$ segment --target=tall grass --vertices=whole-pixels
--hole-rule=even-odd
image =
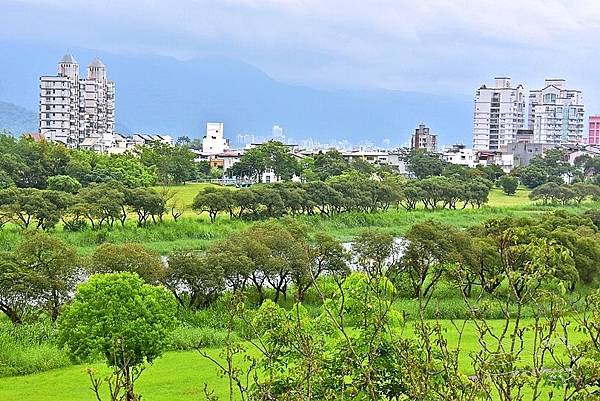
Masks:
[[[69,365],[70,361],[65,352],[58,348],[55,342],[55,330],[51,325],[44,323],[26,324],[15,326],[0,317],[0,377],[22,375],[40,372]]]

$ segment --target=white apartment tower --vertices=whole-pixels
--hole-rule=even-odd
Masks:
[[[565,89],[565,79],[546,79],[543,89],[530,91],[529,98],[529,116],[528,121],[529,129],[533,130],[533,141],[537,143],[554,144],[574,144],[583,142],[584,122],[584,109],[582,92],[578,90]]]
[[[96,59],[87,67],[87,78],[79,78],[79,63],[70,55],[66,55],[58,62],[58,74],[54,76],[41,76],[40,81],[40,132],[46,139],[63,143],[68,147],[77,148],[82,147],[97,150],[104,150],[111,146],[113,139],[115,119],[115,84],[107,79],[105,66],[100,60]]]
[[[220,122],[216,123],[207,123],[206,128],[206,133],[203,138],[202,145],[202,152],[205,154],[218,154],[222,153],[229,148],[228,140],[224,138],[224,124]]]
[[[525,103],[522,84],[512,88],[510,77],[496,77],[494,88],[483,85],[477,90],[475,98],[473,138],[473,146],[475,150],[485,150],[496,151],[504,149],[508,143],[513,142],[516,136],[517,130],[524,128],[524,119]]]

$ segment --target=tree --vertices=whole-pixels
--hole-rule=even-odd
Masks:
[[[250,177],[260,182],[262,174],[268,169],[272,170],[279,179],[286,181],[290,180],[295,175],[300,175],[300,166],[295,158],[289,151],[288,147],[282,143],[277,141],[268,141],[247,151],[241,156],[239,161],[228,170],[229,176],[246,177]]]
[[[215,222],[218,212],[227,211],[233,206],[233,200],[230,189],[211,186],[209,186],[200,191],[195,197],[192,204],[192,209],[199,213],[204,212],[208,212],[211,223]]]
[[[407,276],[412,286],[415,297],[427,304],[434,289],[447,270],[448,264],[460,259],[460,254],[458,250],[462,247],[461,243],[465,241],[467,237],[452,227],[436,221],[423,222],[412,226],[405,236],[407,242],[401,261],[403,271]]]
[[[63,304],[69,299],[81,274],[79,267],[79,261],[74,248],[55,238],[41,231],[36,231],[25,232],[21,241],[13,252],[5,252],[0,255],[0,311],[7,315],[13,323],[20,323],[27,310],[35,306],[44,308],[48,311],[52,320],[56,320]]]
[[[543,167],[535,165],[530,165],[525,167],[518,169],[518,173],[521,183],[531,190],[545,183],[547,179],[547,174]]]
[[[352,252],[354,255],[356,264],[371,277],[381,276],[392,277],[397,274],[400,251],[400,246],[395,240],[393,236],[374,229],[367,229],[360,233],[355,239],[352,244]]]
[[[39,291],[40,300],[49,310],[53,322],[57,319],[62,306],[71,295],[80,276],[80,268],[79,259],[74,248],[60,240],[40,231],[34,231],[25,234],[24,238],[15,251],[17,262],[24,270],[28,271],[29,278]]]
[[[320,151],[314,158],[314,164],[311,169],[322,182],[332,177],[338,176],[347,172],[351,169],[349,163],[345,160],[340,152],[336,150],[331,150],[324,153]]]
[[[115,220],[119,220],[123,227],[127,217],[126,202],[127,204],[126,193],[127,191],[116,182],[98,184],[93,183],[88,186],[81,189],[75,198],[74,203],[70,209],[70,213],[76,221],[83,217],[90,222],[92,229],[101,228],[105,224],[112,227]]]
[[[178,302],[183,306],[195,309],[208,306],[225,289],[224,274],[223,268],[217,264],[215,265],[208,263],[211,259],[192,251],[178,251],[171,254],[168,259],[168,264],[166,280],[166,285],[173,293]]]
[[[555,202],[559,198],[560,186],[553,182],[549,182],[535,187],[529,195],[530,200],[537,200],[541,199],[544,205],[550,201]]]
[[[514,195],[517,191],[517,187],[519,186],[519,182],[518,178],[507,174],[506,174],[498,179],[498,185],[506,195]]]
[[[77,193],[81,189],[82,185],[75,178],[65,175],[54,176],[48,177],[48,189],[53,190],[65,192],[73,194]]]
[[[153,284],[161,282],[166,274],[166,269],[158,254],[148,250],[142,245],[133,243],[117,244],[104,243],[99,246],[91,256],[88,261],[88,270],[92,273],[106,273],[127,272],[136,273],[147,282]]]
[[[111,393],[111,400],[137,401],[141,398],[135,392],[135,383],[141,374],[146,363],[151,364],[156,358],[160,357],[168,345],[170,332],[175,324],[176,304],[171,294],[160,287],[147,284],[135,274],[126,272],[118,273],[93,275],[88,281],[78,287],[73,301],[65,310],[59,320],[59,339],[74,360],[89,360],[100,355],[113,370],[112,375],[107,379]],[[90,373],[94,390],[99,400],[102,381]]]
[[[408,169],[413,173],[416,178],[423,179],[428,177],[441,175],[444,169],[444,163],[438,155],[426,151],[422,149],[416,149],[410,151],[404,156],[404,160],[407,164]]]
[[[0,190],[0,209],[1,213],[9,218],[16,224],[25,229],[35,222],[37,228],[48,229],[53,228],[60,219],[68,206],[70,202],[70,198],[57,191],[45,190],[41,190],[33,188],[8,188],[10,189]]]
[[[303,271],[299,270],[293,273],[292,278],[297,289],[297,300],[303,301],[307,292],[316,280],[323,274],[327,274],[340,281],[350,273],[348,263],[351,255],[346,251],[341,243],[334,237],[327,233],[321,232],[317,232],[313,242],[306,247],[306,251],[308,255],[308,262],[307,269]]]
[[[574,198],[578,206],[585,199],[589,197],[598,197],[600,194],[600,187],[596,185],[592,184],[588,184],[580,182],[571,185],[571,190],[574,191]]]
[[[135,211],[138,217],[138,226],[142,227],[146,225],[150,217],[155,224],[157,223],[157,219],[162,222],[162,218],[166,210],[166,200],[155,190],[151,188],[134,188],[134,189],[127,191],[126,203]]]

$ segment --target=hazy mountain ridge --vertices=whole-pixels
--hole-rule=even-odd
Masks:
[[[238,60],[212,59],[181,61],[167,57],[147,55],[117,55],[84,49],[69,49],[80,64],[81,75],[85,74],[85,66],[97,55],[107,64],[109,78],[116,82],[117,122],[120,128],[127,126],[132,132],[165,133],[177,136],[201,137],[206,121],[224,121],[226,136],[233,140],[241,132],[263,137],[271,135],[271,127],[276,123],[284,128],[286,136],[299,140],[310,137],[319,142],[330,143],[336,140],[346,140],[354,144],[369,143],[398,145],[408,143],[411,133],[418,124],[424,122],[440,135],[440,143],[452,143],[458,141],[469,141],[472,118],[472,100],[463,97],[453,98],[425,94],[383,90],[331,90],[315,89],[278,82],[259,69]],[[67,51],[52,46],[0,44],[0,50],[7,60],[0,65],[0,99],[31,109],[37,109],[39,75],[55,74],[57,60]]]
[[[37,113],[31,111],[11,103],[0,101],[0,131],[5,130],[15,135],[25,132],[38,132],[38,117]]]

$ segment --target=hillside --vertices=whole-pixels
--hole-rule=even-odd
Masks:
[[[17,136],[23,132],[36,132],[38,129],[38,117],[36,113],[11,103],[0,101],[0,131],[6,130]]]

